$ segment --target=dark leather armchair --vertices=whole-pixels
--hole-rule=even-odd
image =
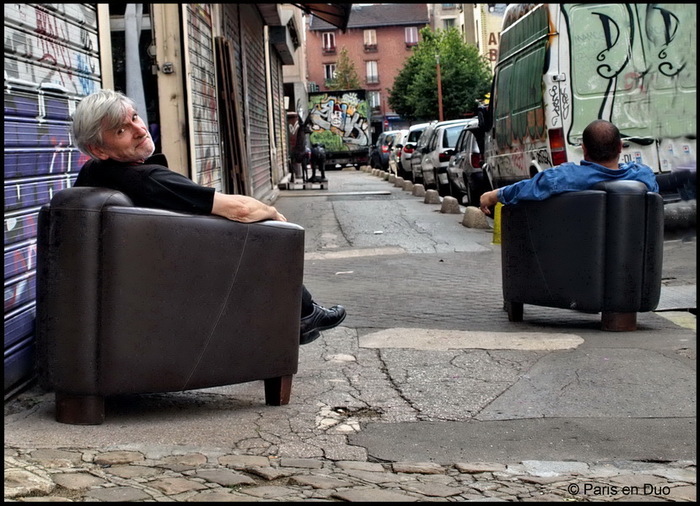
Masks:
[[[559,194],[543,201],[526,201],[502,207],[501,212],[502,278],[505,306],[510,321],[523,321],[523,304],[578,310],[593,313],[602,312],[602,329],[614,331],[636,330],[636,313],[654,310],[659,302],[661,283],[663,244],[663,201],[659,194],[648,191],[643,183],[635,181],[613,181],[600,183],[590,190]]]
[[[75,424],[99,424],[105,420],[104,398],[113,395],[178,391],[264,380],[266,404],[273,405],[289,403],[292,377],[297,372],[305,229],[295,224],[269,221],[246,225],[213,216],[200,216],[136,207],[120,192],[95,188],[71,188],[58,193],[40,210],[37,264],[37,347],[39,380],[46,389],[55,391],[57,421]]]

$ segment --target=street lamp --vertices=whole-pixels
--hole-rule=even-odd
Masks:
[[[437,69],[437,81],[438,103],[439,121],[443,121],[443,111],[442,94],[441,71],[440,62],[440,58],[439,54],[436,55]]]

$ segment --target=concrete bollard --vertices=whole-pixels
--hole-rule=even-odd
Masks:
[[[425,189],[423,184],[415,184],[412,191],[412,195],[420,197],[424,197],[426,193]]]
[[[404,181],[405,180],[401,177],[396,176],[394,180],[394,186],[396,187],[403,188]]]
[[[384,181],[388,180],[390,175],[389,174],[387,171],[380,171],[381,176]]]
[[[414,185],[412,181],[404,181],[402,190],[403,189],[405,191],[412,192],[414,188]]]
[[[432,189],[428,190],[427,190],[425,194],[424,203],[429,204],[440,204],[441,202],[439,194],[437,190]]]
[[[482,229],[490,229],[491,227],[485,214],[479,209],[475,207],[471,206],[467,206],[462,221],[462,225],[469,228]]]
[[[459,203],[455,197],[449,196],[445,196],[442,201],[440,212],[444,214],[461,214]]]
[[[396,176],[393,174],[389,173],[388,177],[387,178],[388,182],[394,184],[396,179]]]

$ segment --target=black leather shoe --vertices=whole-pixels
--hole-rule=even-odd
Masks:
[[[330,329],[339,325],[346,318],[346,312],[343,306],[337,305],[330,308],[326,308],[314,303],[314,309],[311,314],[301,319],[300,332],[300,344],[307,344],[317,339],[320,335],[320,331]]]

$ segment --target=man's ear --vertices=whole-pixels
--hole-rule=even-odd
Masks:
[[[109,154],[106,153],[105,150],[100,147],[92,145],[90,145],[89,148],[93,155],[102,160],[106,160],[109,158]]]

